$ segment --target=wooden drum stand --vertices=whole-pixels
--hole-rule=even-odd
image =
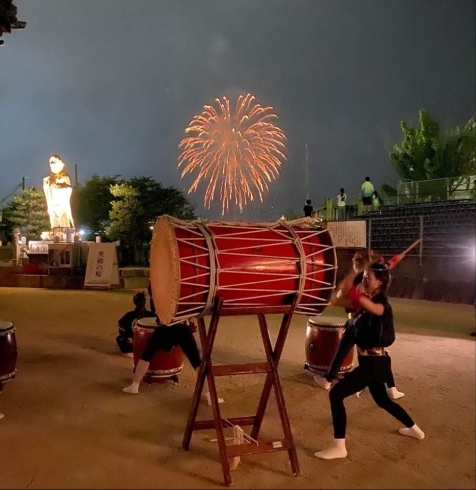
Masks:
[[[203,354],[182,445],[185,450],[189,450],[193,431],[215,428],[224,478],[224,483],[230,486],[232,482],[230,459],[246,455],[280,451],[288,451],[293,476],[297,476],[300,470],[294,441],[278,372],[278,367],[285,341],[297,302],[297,294],[291,305],[250,307],[223,307],[223,298],[215,297],[208,333],[203,318],[198,318],[199,330]],[[220,317],[233,315],[257,315],[266,357],[266,362],[235,365],[227,365],[213,366],[211,358]],[[256,415],[225,419],[221,416],[214,377],[253,374],[267,374]],[[272,387],[274,391],[284,436],[280,439],[272,441],[258,440],[259,434]],[[224,429],[230,425],[252,426],[250,437],[245,438],[245,443],[227,446],[225,440]],[[208,382],[212,406],[213,420],[196,421],[196,417],[206,377]],[[265,314],[284,314],[274,349],[269,334]]]

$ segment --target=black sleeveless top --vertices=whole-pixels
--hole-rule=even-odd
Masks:
[[[387,296],[380,294],[371,299],[375,303],[384,305],[384,313],[380,316],[372,314],[365,310],[360,311],[354,318],[347,321],[344,334],[341,339],[338,350],[326,377],[326,381],[331,381],[335,377],[352,346],[356,345],[362,349],[371,349],[375,347],[389,347],[395,340],[395,335],[393,311]]]

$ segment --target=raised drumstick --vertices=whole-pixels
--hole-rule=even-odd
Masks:
[[[391,269],[401,261],[405,256],[410,251],[415,247],[421,242],[421,239],[418,239],[409,246],[406,250],[401,253],[394,256],[388,261],[388,265],[389,269]]]

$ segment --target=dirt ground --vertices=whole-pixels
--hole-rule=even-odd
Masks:
[[[19,350],[17,378],[6,384],[0,399],[0,411],[7,415],[0,423],[0,488],[213,488],[222,486],[223,479],[216,443],[208,441],[215,436],[214,431],[195,432],[188,453],[180,447],[190,406],[195,377],[189,364],[185,364],[178,387],[168,384],[143,387],[138,397],[121,393],[131,377],[131,360],[118,355],[114,341],[118,319],[132,304],[130,291],[103,292],[0,288],[0,318],[14,323]],[[312,374],[303,369],[306,317],[294,317],[279,369],[301,468],[300,476],[292,477],[286,452],[244,457],[233,475],[234,488],[475,488],[475,341],[467,334],[474,329],[474,308],[469,306],[394,299],[398,338],[391,350],[397,387],[407,395],[400,401],[427,435],[422,442],[398,435],[399,423],[373,404],[367,390],[360,398],[352,397],[346,401],[348,416],[348,456],[347,460],[323,461],[313,458],[314,452],[327,446],[333,440],[327,393],[312,385]],[[226,317],[220,322],[213,361],[218,364],[260,361],[264,359],[257,321],[252,317]],[[263,375],[218,378],[219,393],[226,399],[221,411],[225,417],[254,415],[264,379]],[[272,394],[262,430],[262,438],[281,437],[278,412]],[[269,316],[271,335],[277,332],[279,317]],[[211,418],[211,408],[200,406],[199,419]]]

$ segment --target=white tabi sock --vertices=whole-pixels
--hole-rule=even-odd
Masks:
[[[402,392],[400,392],[395,388],[397,387],[391,387],[393,388],[388,388],[387,391],[388,394],[391,399],[396,400],[406,395]]]
[[[142,379],[147,372],[149,367],[150,363],[142,360],[139,360],[136,367],[131,385],[130,385],[122,390],[124,393],[133,394],[139,394],[139,386]]]
[[[423,431],[415,424],[410,428],[405,428],[399,429],[399,433],[403,435],[415,438],[420,440],[424,439],[425,435]]]
[[[211,406],[212,404],[211,400],[211,396],[209,392],[205,392],[205,399],[208,406]],[[218,399],[218,403],[220,404],[224,403],[224,399],[217,397]]]
[[[334,459],[347,458],[347,452],[345,444],[345,439],[335,439],[331,446],[324,450],[315,453],[314,456],[319,459],[325,459],[327,460]]]

